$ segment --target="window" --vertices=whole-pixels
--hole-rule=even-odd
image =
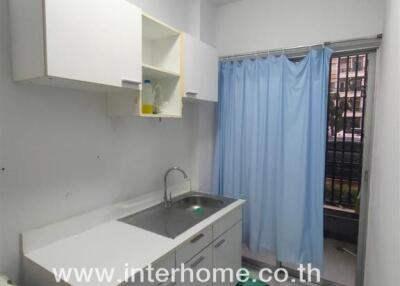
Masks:
[[[362,156],[363,148],[365,104],[367,81],[367,54],[356,54],[342,57],[333,57],[331,61],[330,86],[328,113],[327,140],[326,154],[325,197],[325,204],[329,205],[354,209],[357,203],[357,198],[361,188],[362,168]]]
[[[330,83],[330,92],[336,92],[337,88],[337,80],[333,80],[333,78]]]
[[[345,58],[340,58],[339,62],[340,64],[339,63],[340,67],[340,73],[346,73],[347,71],[347,59]]]
[[[342,79],[338,82],[340,82],[340,86],[339,88],[340,92],[345,92],[346,90],[346,80],[344,79]]]

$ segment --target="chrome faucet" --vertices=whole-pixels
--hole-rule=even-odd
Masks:
[[[173,167],[169,169],[168,169],[165,174],[164,177],[164,207],[166,208],[170,208],[172,204],[172,194],[170,193],[168,198],[167,183],[167,179],[170,172],[175,171],[180,171],[183,175],[186,180],[188,177],[185,171],[184,171],[179,167]]]

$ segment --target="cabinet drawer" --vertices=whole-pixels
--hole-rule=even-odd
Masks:
[[[224,216],[213,224],[213,238],[216,239],[229,229],[240,221],[242,220],[242,207],[237,207],[237,208],[233,210]]]
[[[155,279],[155,274],[158,269],[163,268],[167,269],[171,272],[171,269],[175,268],[175,253],[173,253],[151,264],[154,269],[152,273],[153,279]],[[132,285],[139,285],[152,286],[156,286],[160,284],[159,282],[151,282],[147,281],[148,275],[148,274],[145,270],[144,275],[145,279],[143,283],[140,283],[140,274],[139,274],[135,276],[135,281],[137,281],[133,283],[121,284],[125,286]]]
[[[182,282],[180,278],[181,277],[177,278],[177,285],[189,285],[196,286],[200,285],[205,286],[212,286],[212,281],[208,281],[204,283],[201,282],[196,280],[196,272],[200,269],[208,269],[211,273],[213,265],[212,258],[212,245],[210,245],[207,247],[197,255],[190,260],[186,263],[185,264],[185,268],[191,268],[194,272],[194,280],[191,284],[190,279],[190,275],[185,272],[184,282],[183,280]]]
[[[212,242],[212,226],[210,226],[205,229],[194,236],[184,243],[176,252],[176,261],[178,268],[182,262],[183,263],[184,263],[188,261],[197,254],[208,245]]]

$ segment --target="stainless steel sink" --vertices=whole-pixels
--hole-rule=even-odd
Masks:
[[[201,212],[202,210],[209,209],[218,209],[222,206],[224,205],[224,201],[222,199],[210,197],[207,197],[203,195],[193,195],[188,197],[182,198],[173,203],[173,207],[175,208],[182,209],[186,210],[190,212]]]
[[[120,219],[119,221],[142,228],[147,230],[170,238],[174,238],[198,223],[235,201],[234,199],[220,197],[194,192],[190,192],[174,199],[171,208],[165,208],[162,203],[136,214]]]

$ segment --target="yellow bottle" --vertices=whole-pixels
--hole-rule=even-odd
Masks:
[[[152,84],[150,80],[145,80],[144,83],[143,87],[142,106],[142,113],[145,114],[153,114],[154,112],[154,97]]]
[[[153,114],[153,105],[147,104],[143,104],[142,107],[142,113],[145,114]]]

